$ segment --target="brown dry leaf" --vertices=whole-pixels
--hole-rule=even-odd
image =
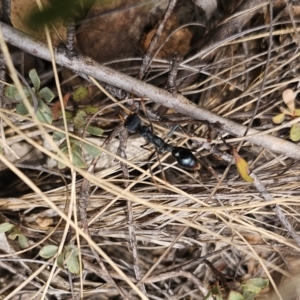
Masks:
[[[284,90],[282,94],[283,100],[287,106],[289,108],[291,112],[294,112],[295,108],[295,95],[293,90],[291,89],[288,89]]]
[[[288,115],[290,116],[294,113],[290,111],[290,110],[283,107],[280,107],[279,109],[281,112],[282,113],[285,115]]]
[[[38,217],[36,220],[36,222],[40,227],[45,228],[46,228],[53,224],[53,219],[51,218],[42,218]]]
[[[260,234],[254,233],[244,233],[243,235],[246,240],[251,244],[256,244],[263,243],[263,239]]]
[[[102,62],[134,56],[139,51],[139,43],[145,27],[149,24],[150,12],[157,4],[154,2],[148,2],[144,0],[126,0],[108,1],[98,0],[91,8],[86,18],[89,21],[84,23],[79,29],[77,33],[77,39],[80,50],[86,55],[91,57],[98,62]]]
[[[11,0],[11,21],[14,27],[27,34],[31,36],[36,38],[41,41],[46,42],[46,37],[45,32],[43,27],[34,31],[29,25],[28,22],[28,16],[34,12],[39,10],[37,5],[36,0]],[[55,26],[56,32],[51,25],[49,28],[52,42],[54,46],[58,46],[61,42],[61,39],[65,41],[66,35],[66,28],[63,24],[64,22],[61,18],[61,20],[56,21],[52,24]],[[47,0],[43,1],[43,5],[48,5],[52,1]]]
[[[178,4],[169,18],[166,23],[163,31],[155,50],[158,50],[163,43],[163,46],[155,57],[165,59],[170,59],[171,55],[176,51],[182,56],[186,55],[190,47],[190,44],[194,34],[193,27],[189,26],[176,30],[178,28],[183,25],[188,21],[195,10],[195,6],[190,4],[189,2],[178,2]],[[158,20],[157,24],[144,36],[142,43],[143,50],[146,50],[149,45],[154,34],[155,34],[161,20]],[[198,11],[201,11],[200,7]],[[169,37],[170,33],[172,35]],[[204,18],[204,12],[203,15]]]
[[[174,51],[174,49],[183,56],[186,54],[190,46],[190,42],[193,36],[191,31],[187,28],[183,28],[173,33],[169,39],[168,39],[163,47],[156,56],[156,58],[167,59],[169,59]],[[149,45],[153,36],[156,32],[157,29],[153,29],[146,35],[144,40],[143,43],[143,48],[146,49]],[[162,35],[161,37],[162,41],[165,41],[168,37],[171,32],[172,31],[167,31],[165,30]],[[174,23],[174,28],[175,30],[176,23]]]
[[[57,120],[60,116],[61,106],[60,101],[59,101],[55,103],[51,110],[52,110],[53,120]],[[71,93],[70,94],[69,92],[64,95],[63,100],[64,107],[66,107],[67,104],[70,97]]]
[[[158,1],[148,2],[144,0],[110,1],[103,1],[97,0],[85,18],[90,21],[84,23],[79,29],[77,33],[78,46],[84,54],[91,57],[99,62],[103,62],[140,55],[147,48],[168,5],[168,1]],[[158,57],[170,59],[171,55],[176,51],[183,55],[188,51],[193,34],[193,28],[189,26],[176,31],[166,43],[163,48],[159,53]],[[191,15],[195,14],[195,6],[189,2],[179,2],[165,25],[160,41],[156,49],[165,41],[169,34],[182,25],[188,22]],[[145,28],[151,28],[149,32],[145,34]]]

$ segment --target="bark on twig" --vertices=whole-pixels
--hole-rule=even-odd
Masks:
[[[91,76],[98,80],[115,86],[143,98],[149,98],[153,101],[196,119],[201,120],[206,120],[210,122],[218,122],[222,124],[223,130],[235,136],[241,136],[245,133],[246,127],[210,112],[192,103],[181,94],[173,95],[166,91],[123,74],[110,68],[103,66],[97,63],[90,58],[82,56],[72,60],[68,58],[65,52],[56,52],[56,60],[57,64],[64,66],[77,73]],[[3,23],[0,23],[1,28],[5,41],[29,53],[46,60],[51,60],[50,53],[46,45],[27,35]],[[253,136],[252,135],[260,132],[252,129],[247,134],[251,136],[245,138],[246,140],[271,151],[283,154],[294,159],[300,159],[300,147],[292,143],[266,134]]]
[[[176,81],[178,72],[179,66],[182,60],[182,58],[179,53],[175,52],[172,57],[171,66],[171,68],[168,75],[168,79],[166,88],[170,93],[175,94],[177,93]]]
[[[168,6],[164,16],[159,26],[150,43],[143,57],[143,60],[139,71],[138,78],[138,79],[142,79],[150,64],[151,60],[153,57],[153,52],[157,43],[158,43],[165,25],[173,10],[176,4],[177,0],[171,0]]]

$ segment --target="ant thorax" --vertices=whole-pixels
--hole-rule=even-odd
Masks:
[[[144,126],[140,126],[138,129],[138,133],[146,140],[150,143],[154,145],[160,152],[167,151],[171,151],[172,149],[172,147],[167,144],[163,139],[152,133],[152,132],[148,127]]]

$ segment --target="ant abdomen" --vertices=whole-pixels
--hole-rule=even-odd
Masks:
[[[190,150],[185,148],[179,147],[173,147],[172,151],[172,155],[177,161],[180,166],[185,168],[193,170],[197,170],[200,169],[200,165],[198,160]]]

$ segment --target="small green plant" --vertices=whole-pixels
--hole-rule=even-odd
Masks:
[[[51,124],[53,120],[53,113],[47,104],[52,101],[55,97],[51,90],[47,87],[40,89],[40,79],[36,71],[34,69],[29,72],[29,76],[33,86],[30,91],[27,87],[23,86],[23,91],[28,98],[33,104],[32,91],[35,95],[38,102],[38,106],[36,114],[38,119],[42,122]],[[103,132],[101,128],[93,126],[88,126],[85,128],[88,121],[88,114],[95,114],[98,110],[98,108],[92,107],[85,107],[78,110],[75,115],[69,112],[66,113],[68,124],[74,124],[74,133],[83,132],[84,129],[89,133],[96,136],[101,136]],[[83,149],[90,155],[93,157],[99,156],[101,152],[95,147],[83,142],[76,140],[78,139],[71,138],[70,140],[72,160],[74,165],[80,168],[86,168],[87,166],[83,154]],[[73,100],[78,103],[88,97],[88,87],[80,86],[73,91]],[[5,87],[5,95],[7,98],[15,100],[19,102],[23,100],[16,87],[13,85]],[[62,141],[60,148],[63,153],[67,156],[69,155],[67,144],[65,139],[65,135],[54,131],[53,138],[56,141]],[[28,114],[28,112],[23,102],[17,104],[16,109],[19,114],[24,115]],[[66,166],[60,163],[58,165],[59,168],[63,168]],[[61,111],[60,105],[59,107]]]
[[[29,244],[26,236],[22,233],[20,228],[18,226],[7,222],[5,223],[0,224],[0,233],[5,233],[11,231],[11,233],[7,236],[12,240],[13,240],[17,239],[19,246],[23,249],[25,249],[29,247]]]
[[[35,69],[29,71],[29,76],[33,86],[30,91],[27,87],[23,86],[23,90],[29,101],[33,103],[32,95],[31,91],[35,94],[38,104],[36,115],[39,121],[50,124],[52,123],[53,118],[51,110],[47,104],[52,101],[56,97],[48,87],[40,88],[41,81]],[[22,101],[22,98],[16,87],[13,85],[6,87],[4,93],[7,98],[15,100],[19,102]],[[23,102],[17,104],[16,109],[19,114],[23,115],[27,115],[28,111]]]
[[[83,153],[83,149],[90,155],[94,158],[100,155],[101,151],[95,146],[90,145],[86,143],[74,138],[70,138],[71,153],[72,157],[72,161],[74,165],[80,168],[86,168],[87,166],[84,157]],[[75,116],[69,118],[68,121],[69,123],[73,123],[75,132],[81,132],[85,127],[87,123],[87,113],[82,109],[77,111]],[[53,137],[54,141],[58,141],[63,140],[59,147],[62,152],[67,156],[69,156],[69,153],[66,139],[65,138],[65,134],[58,132],[54,132]],[[88,126],[85,130],[89,133],[96,136],[101,136],[103,132],[101,128],[93,126]],[[66,166],[58,162],[58,168],[63,168]]]
[[[98,110],[98,108],[92,107],[85,107],[78,110],[75,115],[67,112],[66,114],[68,123],[74,125],[74,133],[82,132],[85,130],[92,135],[96,136],[100,136],[103,134],[103,130],[101,128],[94,126],[86,126],[88,121],[88,114],[95,114]],[[88,144],[84,142],[78,140],[74,138],[70,138],[71,153],[72,157],[72,161],[74,165],[80,168],[86,168],[87,166],[83,154],[83,149],[90,155],[94,158],[100,155],[101,151],[94,146]],[[53,136],[53,140],[58,141],[63,140],[59,147],[62,152],[67,156],[69,156],[68,146],[64,134],[62,133],[55,132]],[[79,102],[85,99],[88,95],[88,89],[83,86],[79,86],[73,93],[73,99],[75,102]],[[58,162],[58,168],[63,168],[66,166]]]
[[[229,296],[228,294],[227,300],[254,300],[260,294],[263,289],[268,287],[269,285],[269,281],[268,279],[260,278],[251,278],[253,279],[249,279],[241,284],[238,291],[233,291],[235,290],[230,291]],[[214,299],[219,300],[224,300],[219,285],[218,284],[214,286],[213,286],[211,290],[208,294],[204,299],[209,299],[210,296],[214,297]]]
[[[59,255],[57,261],[58,266],[63,269],[66,267],[70,273],[74,274],[78,274],[80,270],[79,267],[79,258],[78,256],[79,252],[78,248],[74,245],[67,245]],[[58,250],[58,246],[54,245],[46,245],[40,250],[39,255],[44,258],[48,259],[52,257],[56,254]]]
[[[281,107],[280,108],[281,113],[276,115],[272,118],[272,121],[276,124],[281,124],[287,117],[291,118],[295,118],[300,116],[300,109],[296,109],[295,106],[295,95],[294,91],[290,89],[285,89],[287,90],[284,90],[282,95],[283,99],[283,102],[286,104],[287,108]],[[300,139],[300,124],[298,123],[294,123],[296,124],[293,124],[290,130],[290,139],[295,142],[299,141]]]

